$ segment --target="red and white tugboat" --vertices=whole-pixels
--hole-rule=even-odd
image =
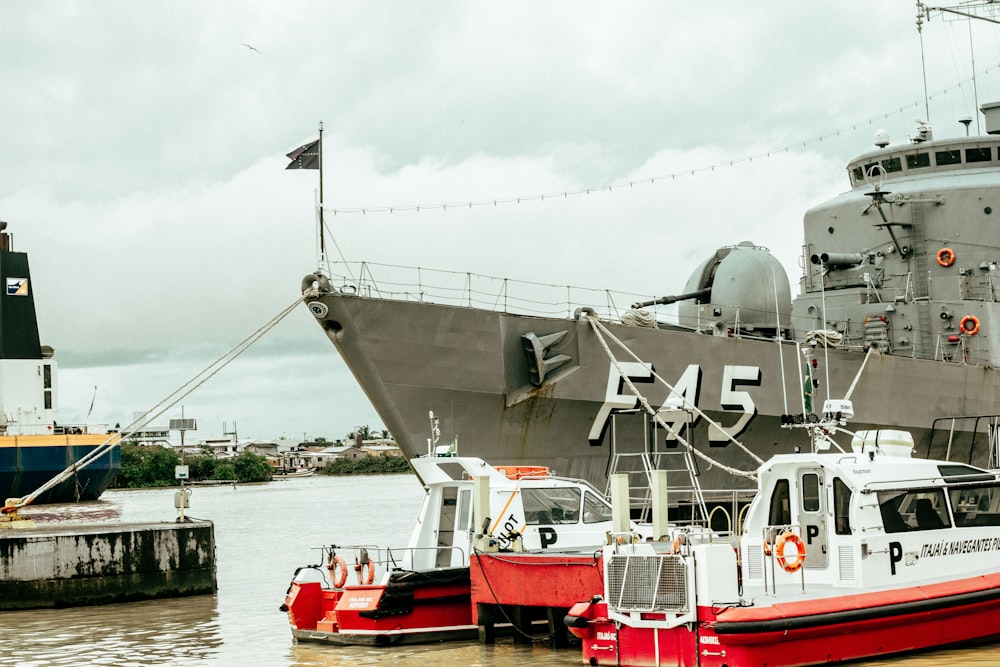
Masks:
[[[611,507],[602,494],[583,481],[557,477],[542,467],[492,467],[480,458],[440,455],[412,459],[411,464],[427,490],[415,529],[406,547],[328,546],[323,564],[300,567],[294,576],[281,609],[287,612],[295,640],[346,644],[385,645],[476,638],[478,630],[473,621],[470,594],[469,557],[474,544],[485,544],[502,549],[537,550],[588,546],[599,549],[611,527]],[[473,505],[480,502],[480,516],[492,517],[475,527]],[[348,569],[357,569],[360,583],[349,583]]]
[[[859,432],[852,441],[852,452],[829,451],[834,421],[813,426],[813,452],[775,456],[758,469],[758,493],[746,513],[741,535],[722,535],[705,530],[674,531],[668,540],[649,542],[615,541],[604,549],[605,587],[591,601],[575,605],[565,622],[583,642],[583,660],[590,665],[738,667],[807,665],[844,661],[981,640],[1000,634],[1000,483],[996,473],[955,462],[911,458],[912,439],[902,431]],[[851,412],[848,402],[824,408]]]

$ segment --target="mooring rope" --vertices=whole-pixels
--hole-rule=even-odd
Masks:
[[[844,397],[844,400],[850,400],[850,398],[853,393],[869,359],[871,357],[876,353],[876,348],[873,344],[869,348],[860,367],[847,392]]]
[[[2,509],[3,513],[11,513],[30,504],[41,495],[64,481],[71,475],[108,453],[124,439],[132,435],[142,427],[163,414],[204,384],[230,363],[241,355],[289,314],[302,302],[303,297],[297,297],[291,304],[228,351],[216,359],[193,377],[140,416],[135,419],[118,433],[113,434],[100,445],[30,494],[21,498],[9,500]]]
[[[689,451],[711,465],[716,466],[732,475],[749,479],[756,480],[756,474],[751,471],[740,470],[724,464],[699,451],[680,435],[677,431],[667,424],[638,389],[621,366],[605,339],[605,335],[613,341],[638,362],[645,363],[595,317],[583,312],[580,317],[586,317],[597,337],[622,379],[637,398],[643,409],[663,428]],[[724,430],[722,426],[713,420],[705,413],[682,397],[684,410],[691,409],[720,431],[758,464],[762,464],[763,460]],[[664,384],[673,394],[680,395],[670,383],[650,369],[654,378]]]

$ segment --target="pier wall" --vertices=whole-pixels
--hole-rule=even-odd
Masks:
[[[214,526],[209,520],[180,523],[123,524],[111,526],[76,526],[57,529],[33,529],[0,531],[0,610],[78,606],[122,602],[154,598],[212,593],[217,590],[215,558]]]

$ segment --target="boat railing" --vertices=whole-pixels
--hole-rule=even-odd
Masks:
[[[323,558],[323,564],[303,566],[302,570],[318,570],[322,576],[324,571],[332,568],[335,555],[343,558],[348,569],[354,569],[360,573],[362,564],[369,562],[375,566],[375,577],[381,576],[384,571],[459,567],[455,563],[468,564],[468,551],[459,546],[415,547],[387,547],[371,544],[340,544],[331,546],[317,547]],[[332,587],[330,580],[323,576],[326,587]]]
[[[467,550],[459,546],[438,546],[436,547],[394,547],[386,548],[384,555],[381,554],[375,564],[383,566],[386,570],[427,569],[435,567],[457,567],[456,563],[466,565],[469,559]]]
[[[878,480],[869,482],[860,489],[861,494],[870,494],[888,490],[910,491],[924,489],[945,487],[950,488],[968,486],[980,486],[985,482],[993,482],[1000,481],[1000,472],[986,472],[982,473],[972,473],[965,475],[956,475],[940,476],[899,480]]]
[[[632,304],[655,301],[659,296],[626,291],[532,282],[481,274],[385,264],[362,261],[358,262],[327,262],[323,269],[329,280],[331,289],[339,293],[374,298],[433,303],[523,315],[573,318],[581,307],[591,307],[600,318],[608,321],[637,323],[632,315]],[[646,306],[653,316],[646,326],[673,327],[684,330],[740,337],[771,339],[742,325],[756,311],[744,305],[712,304],[735,312],[734,322],[720,324],[712,312],[698,313],[694,318],[679,318],[675,304]]]
[[[955,416],[937,418],[932,422],[925,458],[931,458],[931,449],[943,439],[945,447],[945,460],[960,461],[973,465],[975,460],[982,457],[981,451],[984,437],[987,449],[985,462],[981,466],[993,469],[1000,468],[1000,414]]]
[[[765,592],[773,595],[777,592],[778,578],[778,572],[782,570],[794,576],[797,572],[799,577],[801,590],[805,592],[805,570],[803,566],[806,556],[805,549],[801,542],[802,528],[800,524],[775,524],[766,526],[762,530],[762,543],[761,556],[763,560],[761,571],[763,575]],[[790,556],[787,552],[787,548],[800,549]]]

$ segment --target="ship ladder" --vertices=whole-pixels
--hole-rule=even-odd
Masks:
[[[615,474],[626,474],[629,480],[629,493],[630,513],[634,519],[640,522],[652,521],[652,479],[654,470],[667,470],[668,488],[672,499],[687,499],[672,504],[676,507],[689,506],[691,511],[683,517],[678,516],[675,522],[707,525],[708,510],[698,478],[699,473],[689,450],[680,448],[668,449],[658,443],[667,441],[663,433],[644,412],[637,410],[627,410],[611,415],[612,423],[610,437],[610,459],[606,496],[610,497],[611,476]],[[644,443],[641,451],[623,451],[619,446],[617,428],[619,419],[627,417],[644,419]]]
[[[693,456],[686,450],[676,449],[654,453],[654,464],[657,469],[666,469],[668,473],[668,487],[675,498],[687,498],[687,502],[690,507],[690,517],[678,516],[674,522],[680,524],[688,522],[693,525],[708,525],[709,514]],[[677,461],[673,464],[666,464],[669,460]]]

